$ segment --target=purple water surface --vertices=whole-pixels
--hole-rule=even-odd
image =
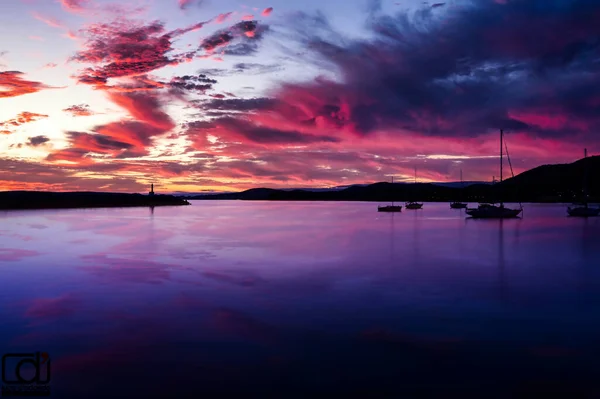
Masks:
[[[598,367],[595,360],[600,350],[600,218],[578,219],[566,217],[565,205],[526,205],[522,220],[473,220],[446,204],[426,204],[422,210],[392,214],[376,213],[377,203],[344,203],[199,201],[188,207],[32,211],[0,213],[0,353],[46,351],[52,358],[52,397],[178,397],[206,393],[284,394],[301,396],[310,392],[424,394],[472,393],[487,397],[545,391],[597,393]]]

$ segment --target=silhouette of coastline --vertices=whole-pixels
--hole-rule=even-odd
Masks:
[[[464,187],[432,183],[396,183],[382,182],[369,185],[355,185],[344,189],[315,191],[298,189],[294,190],[284,190],[265,188],[256,188],[236,193],[209,194],[184,197],[190,200],[261,200],[284,201],[376,201],[381,202],[414,200],[432,202],[451,202],[458,198],[465,202],[494,202],[501,193],[504,202],[526,202],[557,203],[572,202],[581,195],[581,180],[586,162],[590,172],[588,179],[590,202],[600,202],[600,156],[594,156],[569,164],[545,165],[530,170],[496,184],[487,184],[483,183],[466,185]]]
[[[184,199],[170,195],[147,195],[137,194],[115,193],[81,192],[49,192],[27,191],[10,191],[6,192],[0,192],[0,210],[22,210],[45,209],[90,208],[131,207],[145,207],[190,205],[190,203]]]

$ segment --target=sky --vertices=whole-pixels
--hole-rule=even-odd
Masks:
[[[600,0],[453,0],[434,2],[411,0],[307,0],[299,2],[284,0],[141,0],[118,2],[106,0],[13,0],[0,2],[0,190],[25,190],[146,192],[152,182],[158,192],[238,191],[254,187],[326,187],[382,181],[413,181],[416,171],[418,181],[458,181],[461,173],[466,181],[490,181],[499,175],[499,130],[504,129],[514,174],[543,164],[572,162],[581,158],[585,147],[590,155],[600,154]]]

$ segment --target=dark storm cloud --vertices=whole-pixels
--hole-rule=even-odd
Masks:
[[[310,124],[347,128],[361,135],[384,129],[402,129],[430,135],[475,135],[500,128],[558,135],[575,132],[584,133],[600,129],[600,117],[597,112],[600,100],[600,2],[587,0],[560,1],[532,0],[514,0],[503,4],[489,0],[479,0],[463,6],[445,7],[442,13],[427,6],[412,14],[381,15],[377,7],[373,7],[368,26],[373,35],[368,39],[350,40],[334,31],[323,16],[296,15],[290,23],[294,26],[293,33],[307,49],[306,60],[336,72],[339,79],[334,81],[323,78],[307,83],[284,85],[274,96],[281,100],[302,104],[304,115],[285,115],[290,119]]]
[[[242,98],[232,98],[228,99],[216,99],[203,101],[198,104],[198,108],[207,110],[230,111],[236,111],[241,112],[257,110],[265,110],[272,109],[276,102],[276,100],[268,98],[250,98],[246,99]]]
[[[203,74],[198,75],[186,75],[173,78],[168,85],[170,87],[175,90],[180,91],[204,92],[213,88],[213,85],[217,83],[217,81]]]
[[[201,143],[200,147],[206,145],[206,134],[210,131],[216,131],[219,137],[235,141],[242,139],[245,143],[265,145],[299,145],[315,143],[337,143],[342,140],[331,136],[309,134],[299,131],[275,128],[257,124],[251,121],[242,118],[228,117],[223,117],[210,121],[194,121],[186,123],[187,134],[190,139],[197,143]]]
[[[246,120],[231,118],[223,118],[215,121],[216,125],[230,132],[238,134],[251,142],[265,144],[303,144],[323,142],[334,143],[341,141],[335,137],[325,136],[321,136],[306,134],[298,131],[282,130],[258,125]]]
[[[199,73],[211,76],[229,76],[237,74],[250,75],[255,75],[268,74],[279,71],[284,70],[284,66],[273,64],[247,63],[236,63],[231,69],[215,68],[203,69],[199,71]]]
[[[259,49],[259,43],[264,37],[264,35],[269,29],[268,25],[263,24],[259,25],[257,21],[242,21],[226,29],[218,31],[205,39],[201,44],[200,48],[210,53],[223,47],[222,53],[226,55],[241,56],[248,56],[257,53]]]
[[[27,145],[35,147],[46,143],[50,141],[51,140],[47,137],[42,135],[38,136],[30,137],[28,140],[28,141]]]

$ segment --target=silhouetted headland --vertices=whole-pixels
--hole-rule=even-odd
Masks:
[[[451,202],[459,198],[464,202],[495,202],[501,199],[506,202],[572,202],[581,196],[585,164],[588,168],[588,188],[591,202],[600,202],[600,156],[594,156],[568,164],[544,165],[527,171],[496,184],[469,184],[464,187],[432,183],[393,183],[383,182],[366,185],[356,185],[340,190],[323,191],[295,190],[284,190],[264,188],[256,188],[237,193],[211,194],[185,197],[191,200],[268,200],[291,201],[402,201],[412,200],[432,202]]]
[[[145,207],[191,205],[184,199],[170,195],[147,195],[137,194],[115,193],[83,192],[48,192],[26,191],[9,191],[7,192],[0,192],[0,210],[7,210],[57,209],[74,208],[101,208],[124,207]]]

